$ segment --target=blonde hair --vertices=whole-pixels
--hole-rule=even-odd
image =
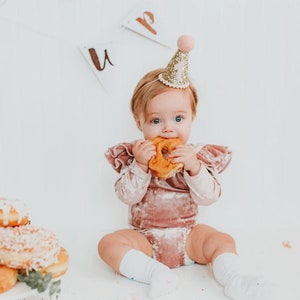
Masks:
[[[132,113],[134,117],[138,116],[139,114],[144,113],[144,115],[147,115],[147,110],[148,104],[152,99],[158,95],[170,90],[170,89],[174,89],[167,86],[158,80],[158,75],[163,72],[164,68],[159,68],[161,69],[156,69],[149,72],[142,77],[134,90],[131,100],[130,104]],[[190,95],[192,112],[194,117],[196,116],[198,100],[197,92],[194,86],[190,80],[189,88],[183,89],[188,91]]]

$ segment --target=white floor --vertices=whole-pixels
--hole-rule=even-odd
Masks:
[[[65,232],[59,234],[70,255],[69,269],[66,275],[62,277],[62,289],[59,300],[146,300],[148,286],[143,284],[132,281],[117,275],[98,258],[97,251],[97,242],[104,233],[100,232]],[[300,230],[282,230],[264,234],[263,232],[249,233],[242,232],[232,233],[235,237],[240,255],[243,262],[243,267],[253,273],[262,274],[272,282],[276,291],[276,297],[269,300],[280,299],[296,300],[300,299]],[[213,279],[209,267],[197,265],[183,267],[173,270],[183,279],[178,289],[168,296],[160,297],[159,300],[229,300],[223,294],[222,289]],[[6,293],[0,295],[0,300],[26,299],[26,300],[49,299],[44,296],[29,295],[24,293],[15,294],[21,287],[17,287]],[[291,249],[282,245],[282,241],[290,241]]]

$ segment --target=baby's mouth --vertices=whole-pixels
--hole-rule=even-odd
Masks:
[[[168,160],[169,158],[168,152],[167,148],[163,148],[161,152],[164,158]]]

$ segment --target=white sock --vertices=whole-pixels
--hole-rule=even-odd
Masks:
[[[177,286],[179,282],[178,278],[168,267],[152,258],[151,258],[142,252],[134,249],[130,249],[124,256],[121,261],[119,269],[120,269],[120,273],[130,279],[145,283],[150,284],[149,297],[153,298],[161,296],[169,293],[173,291]]]
[[[257,300],[270,299],[269,291],[267,290],[266,281],[258,276],[254,276],[246,275],[242,274],[240,267],[239,258],[236,254],[232,253],[223,253],[217,257],[214,261],[212,265],[213,271],[215,278],[224,288],[224,292],[226,296],[232,299],[237,300]]]

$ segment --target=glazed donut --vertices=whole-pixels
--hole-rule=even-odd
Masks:
[[[57,262],[57,258],[60,248],[58,241],[54,233],[46,229],[29,225],[22,225],[24,226],[8,227],[0,227],[0,265],[2,264],[15,269],[38,270],[45,268]]]
[[[15,286],[17,282],[18,276],[18,271],[17,269],[13,269],[5,266],[0,266],[0,293],[1,293],[5,292]]]
[[[18,226],[23,225],[28,223],[28,212],[26,207],[24,203],[23,203],[17,199],[9,199],[0,197],[0,227],[13,226]]]
[[[166,139],[161,137],[157,137],[151,141],[156,147],[156,156],[154,156],[150,159],[148,167],[152,172],[155,175],[160,178],[165,179],[169,178],[175,175],[179,171],[183,168],[183,163],[172,163],[170,158],[168,158],[168,153],[169,153],[177,147],[175,146],[182,144],[181,140],[178,138],[172,138]]]
[[[51,272],[52,274],[52,278],[55,278],[63,275],[66,273],[68,266],[69,256],[67,251],[65,248],[61,247],[57,257],[57,262],[41,270],[42,274],[44,275]]]

